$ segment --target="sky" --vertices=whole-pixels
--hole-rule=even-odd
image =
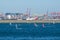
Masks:
[[[50,12],[60,12],[60,0],[0,0],[0,12],[7,13],[7,12],[10,13],[16,13],[14,12],[25,13],[27,9],[27,8],[32,9],[30,10],[31,14],[43,14],[47,12],[47,11]]]

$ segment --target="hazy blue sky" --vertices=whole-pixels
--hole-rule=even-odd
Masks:
[[[60,10],[60,0],[0,0],[0,12],[5,12],[3,13],[10,12],[24,12],[22,13],[26,12],[26,8],[31,8],[31,13],[39,13],[37,14],[42,13],[46,13],[47,9],[49,13],[50,12],[55,12],[53,11],[59,12]]]

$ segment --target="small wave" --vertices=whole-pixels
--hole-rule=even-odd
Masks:
[[[60,40],[60,37],[15,37],[17,38],[13,37],[0,37],[0,40]]]

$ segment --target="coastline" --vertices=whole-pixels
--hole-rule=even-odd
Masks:
[[[0,23],[60,23],[60,20],[0,20]]]

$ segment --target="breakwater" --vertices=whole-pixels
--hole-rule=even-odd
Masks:
[[[54,23],[52,22],[56,23],[60,23],[60,20],[0,20],[0,23],[11,23],[9,22],[14,23],[25,23],[23,22],[28,23]]]

